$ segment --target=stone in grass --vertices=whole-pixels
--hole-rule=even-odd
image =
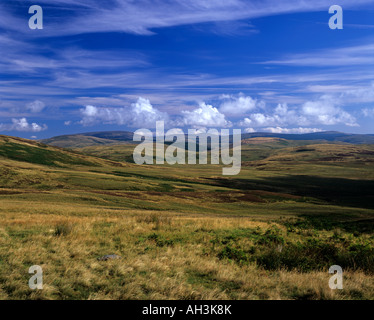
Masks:
[[[114,259],[121,259],[121,257],[115,254],[111,254],[113,255],[106,255],[97,259],[100,261],[106,261]]]

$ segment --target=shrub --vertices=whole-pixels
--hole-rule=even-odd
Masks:
[[[249,259],[247,253],[240,249],[230,246],[225,246],[218,254],[218,258],[222,260],[223,259],[227,259],[235,261],[239,263],[247,262]]]
[[[280,231],[280,230],[276,228],[271,228],[273,229],[268,229],[262,236],[261,235],[257,241],[257,244],[264,245],[273,245],[278,244],[276,245],[283,244],[284,244],[284,238],[281,236]]]
[[[64,236],[68,235],[72,232],[73,228],[73,224],[69,223],[61,223],[56,225],[54,233],[55,236]]]
[[[374,272],[374,249],[367,245],[351,245],[348,250],[343,248],[339,248],[335,244],[323,242],[316,240],[310,240],[303,244],[289,244],[280,252],[274,247],[267,250],[258,256],[253,258],[259,265],[268,270],[284,269],[291,270],[295,269],[304,272],[315,270],[324,270],[335,264],[339,265],[344,269],[351,269],[355,270],[360,269],[369,272]]]
[[[153,233],[147,237],[147,239],[155,242],[158,247],[171,246],[175,245],[174,244],[174,241],[171,239],[167,239],[162,236],[155,233]]]

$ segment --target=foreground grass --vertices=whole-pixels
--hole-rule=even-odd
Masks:
[[[341,252],[372,245],[374,239],[368,235],[353,236],[338,230],[317,232],[313,229],[290,227],[292,220],[282,223],[255,221],[247,217],[222,217],[166,213],[137,211],[127,212],[103,208],[79,207],[79,214],[71,215],[76,209],[72,206],[49,205],[54,214],[28,214],[21,210],[1,214],[0,240],[2,244],[0,248],[0,299],[7,299],[372,299],[374,295],[374,282],[372,264],[356,267],[344,268],[344,290],[330,290],[328,284],[329,277],[328,268],[330,263],[312,266],[305,264],[306,269],[302,272],[302,263],[294,267],[286,265],[271,265],[271,260],[264,264],[260,261],[275,249],[279,254],[294,244],[305,244],[312,239],[318,239]],[[44,272],[44,289],[36,292],[28,289],[28,268],[32,265],[41,265]],[[123,258],[117,260],[101,261],[96,260],[105,254],[117,254]],[[366,257],[372,259],[372,254]]]

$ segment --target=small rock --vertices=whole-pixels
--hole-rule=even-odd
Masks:
[[[111,254],[113,255],[106,255],[100,258],[97,259],[100,261],[105,261],[113,259],[121,259],[121,257],[115,254]]]

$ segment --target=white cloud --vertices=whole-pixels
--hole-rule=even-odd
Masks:
[[[32,102],[27,104],[25,108],[33,113],[38,113],[42,111],[45,107],[45,105],[42,101],[36,100]]]
[[[242,126],[243,127],[252,125],[253,121],[252,120],[248,118],[244,118],[244,120],[239,122],[239,126]]]
[[[374,58],[373,54],[374,46],[373,44],[366,44],[364,45],[354,46],[350,47],[336,48],[318,51],[313,53],[307,53],[292,55],[283,59],[264,62],[264,64],[286,65],[299,66],[325,66],[329,67],[334,66],[359,65],[374,65]]]
[[[169,134],[178,135],[184,135],[184,131],[182,129],[178,128],[173,128],[169,130],[168,131]]]
[[[275,112],[278,116],[279,115],[285,116],[289,114],[288,105],[285,103],[281,104],[278,104],[275,110]]]
[[[163,121],[167,123],[170,120],[167,114],[158,110],[152,106],[149,100],[139,97],[136,103],[131,104],[131,107],[113,108],[98,107],[90,105],[88,105],[83,109],[80,110],[83,117],[80,123],[86,126],[101,122],[107,124],[127,125],[131,127],[144,128],[155,127],[156,121]]]
[[[245,131],[243,132],[248,133],[253,133],[257,131],[253,128],[247,128],[243,130]]]
[[[261,113],[253,113],[238,123],[239,126],[246,127],[255,127],[253,128],[266,127],[281,128],[293,126],[303,127],[311,125],[330,125],[343,124],[347,126],[358,126],[356,119],[354,116],[344,110],[340,107],[341,101],[339,97],[325,95],[316,100],[306,102],[299,107],[290,108],[287,104],[279,104],[274,108]]]
[[[325,95],[320,98],[320,99],[304,103],[302,107],[302,114],[309,118],[311,122],[317,123],[325,125],[333,125],[342,123],[348,126],[358,126],[355,118],[350,114],[339,107],[338,108],[339,101],[335,98],[331,96]]]
[[[182,111],[183,117],[183,124],[187,126],[192,126],[197,128],[204,127],[229,127],[232,125],[230,121],[226,120],[225,115],[219,112],[219,110],[211,105],[207,105],[205,102],[201,102],[198,109],[191,111]]]
[[[160,111],[153,107],[148,99],[140,98],[136,103],[132,104],[131,113],[131,122],[132,126],[139,127],[155,127],[156,121],[161,121],[168,122],[169,120],[168,114]]]
[[[354,89],[344,91],[341,95],[340,98],[345,101],[360,103],[365,103],[374,102],[374,82],[372,82],[370,86]]]
[[[72,122],[73,121],[65,121],[64,124],[66,126],[70,126]]]
[[[256,108],[257,104],[257,100],[254,99],[249,96],[246,96],[242,94],[238,94],[240,96],[226,95],[221,96],[221,99],[225,101],[220,105],[220,111],[225,114],[232,115],[242,115]]]
[[[277,107],[272,110],[270,110],[266,113],[254,113],[250,115],[250,116],[239,122],[239,125],[244,127],[249,126],[261,127],[268,126],[275,126],[295,124],[301,125],[305,125],[307,121],[305,117],[299,114],[298,114],[296,110],[290,110],[287,104],[278,104]]]
[[[285,0],[281,2],[274,0],[253,1],[245,0],[188,0],[166,0],[162,1],[140,0],[111,0],[104,6],[100,0],[54,0],[52,5],[51,0],[39,0],[37,4],[67,8],[65,7],[75,8],[69,23],[62,28],[59,19],[51,22],[50,27],[45,29],[41,36],[90,33],[95,32],[125,32],[148,35],[153,33],[154,28],[162,28],[174,26],[213,22],[221,23],[225,21],[238,21],[281,14],[327,10],[328,6],[325,0],[304,1],[298,0]],[[0,13],[0,26],[13,30],[24,32],[22,17],[12,15],[10,11],[3,7]],[[340,0],[339,4],[344,8],[349,8],[372,2],[370,0]]]
[[[305,128],[301,127],[297,128],[290,128],[272,127],[267,127],[269,128],[264,128],[263,131],[268,132],[275,133],[294,134],[301,134],[318,132],[324,131],[323,130],[316,128]]]
[[[374,118],[374,108],[365,108],[361,110],[362,114],[366,117]]]
[[[96,106],[87,105],[84,110],[81,111],[83,115],[87,117],[88,118],[93,118],[97,115],[98,111],[98,108],[94,107]]]
[[[27,119],[26,118],[22,118],[18,119],[13,118],[11,124],[0,124],[0,131],[10,131],[31,132],[38,132],[43,131],[48,129],[48,127],[44,124],[45,125],[40,125],[36,123],[28,123]]]
[[[252,114],[251,117],[252,121],[256,123],[256,124],[260,126],[269,125],[277,122],[281,122],[281,120],[277,115],[273,116],[265,115],[261,113],[255,113],[257,114]]]

